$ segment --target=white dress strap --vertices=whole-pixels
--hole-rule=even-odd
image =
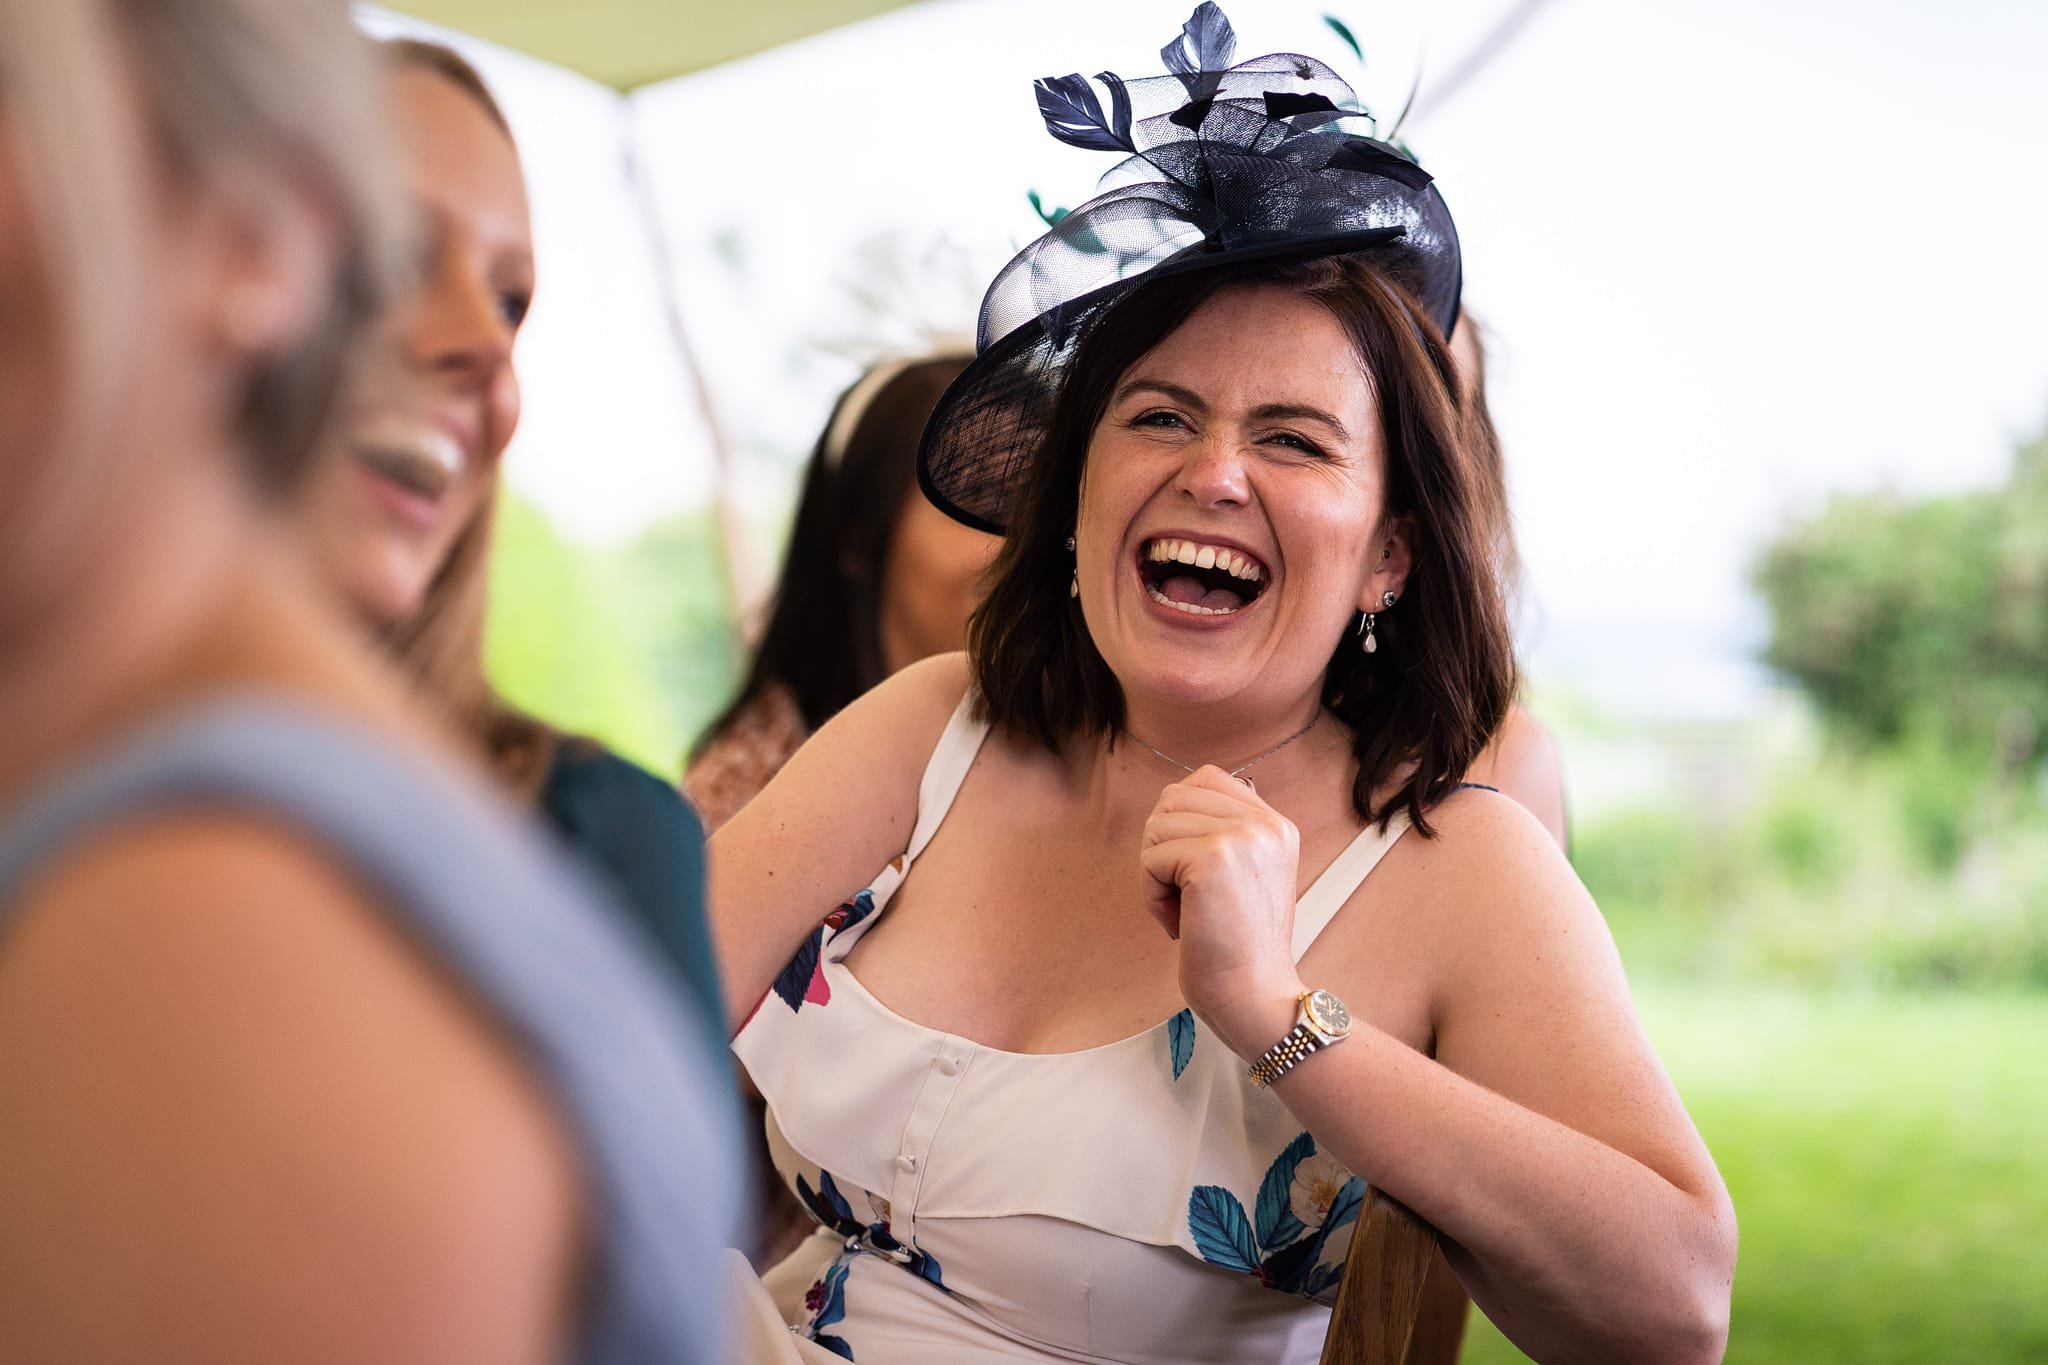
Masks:
[[[1312,943],[1347,902],[1385,854],[1408,828],[1408,817],[1404,811],[1395,815],[1383,832],[1377,823],[1367,825],[1337,856],[1297,902],[1293,926],[1292,957],[1298,963]]]
[[[936,832],[950,808],[987,735],[988,723],[973,716],[977,697],[971,686],[960,702],[939,739],[920,782],[917,818],[905,856],[906,864],[918,856]]]

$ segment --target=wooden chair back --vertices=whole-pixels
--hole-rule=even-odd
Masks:
[[[1439,1254],[1436,1231],[1399,1202],[1369,1187],[1355,1228],[1321,1360],[1322,1365],[1454,1365],[1463,1341],[1466,1299]],[[1445,1280],[1456,1295],[1454,1303],[1444,1287]]]

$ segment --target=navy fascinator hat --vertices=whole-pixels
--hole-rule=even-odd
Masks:
[[[1052,136],[1073,146],[1124,154],[1092,199],[1063,216],[1000,271],[980,307],[976,358],[943,396],[922,438],[918,463],[920,486],[940,510],[977,529],[1003,533],[1011,496],[1023,485],[1081,339],[1094,321],[1146,279],[1266,258],[1368,253],[1448,337],[1458,318],[1462,266],[1455,226],[1431,178],[1406,151],[1376,137],[1377,126],[1345,80],[1323,62],[1300,54],[1276,53],[1232,65],[1236,36],[1220,7],[1205,0],[1161,53],[1169,74],[1127,81],[1110,72],[1042,79],[1035,85],[1038,107]]]

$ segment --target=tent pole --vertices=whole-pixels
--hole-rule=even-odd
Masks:
[[[642,161],[630,96],[621,96],[623,169],[638,208],[671,337],[688,379],[692,397],[708,436],[714,468],[713,502],[729,615],[742,648],[750,650],[758,633],[757,606],[764,594],[756,556],[749,553],[746,526],[735,495],[735,460],[729,436],[692,343],[682,306],[679,271],[664,232],[660,211]]]

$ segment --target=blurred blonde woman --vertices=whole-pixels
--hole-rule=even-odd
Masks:
[[[332,607],[274,510],[305,474],[349,363],[385,294],[395,236],[365,53],[340,0],[0,0],[0,715],[0,1219],[0,1359],[193,1361],[723,1360],[706,1271],[731,1219],[729,1135],[711,1060],[661,983],[574,872],[534,846]]]
[[[502,458],[520,417],[521,391],[512,353],[537,285],[527,192],[518,154],[502,109],[472,65],[446,46],[398,38],[378,45],[401,165],[425,238],[409,288],[397,303],[380,360],[353,390],[332,458],[321,463],[299,503],[296,518],[320,572],[362,627],[401,663],[427,701],[463,732],[515,800],[535,808],[590,871],[605,881],[663,951],[708,1030],[716,1030],[723,1013],[703,909],[702,831],[675,787],[587,740],[568,736],[504,703],[485,678],[483,640],[494,509]]]

